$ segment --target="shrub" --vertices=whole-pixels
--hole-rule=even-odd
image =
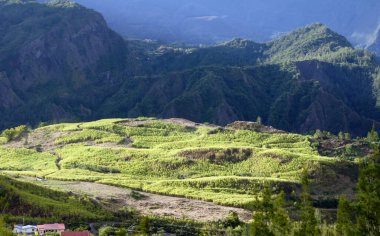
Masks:
[[[9,142],[13,140],[17,139],[24,135],[28,130],[27,126],[23,125],[13,128],[9,129],[7,129],[2,132],[2,136],[6,139],[7,142]]]

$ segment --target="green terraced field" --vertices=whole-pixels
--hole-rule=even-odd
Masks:
[[[332,184],[325,178],[339,178],[334,169],[353,163],[340,161],[336,158],[320,156],[309,140],[310,136],[278,132],[267,133],[228,127],[219,127],[194,123],[178,119],[162,120],[141,118],[136,120],[128,119],[111,119],[85,123],[51,125],[33,130],[26,137],[0,146],[0,168],[3,173],[45,177],[53,179],[90,181],[132,188],[156,193],[194,198],[210,201],[221,204],[248,208],[264,184],[270,182],[275,191],[282,190],[289,194],[299,191],[299,177],[306,164],[314,176],[313,182],[317,187],[325,182]],[[324,196],[336,197],[347,189],[339,187],[324,191]],[[333,172],[330,176],[325,174]]]

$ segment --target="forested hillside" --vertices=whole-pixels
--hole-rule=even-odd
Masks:
[[[1,31],[6,33],[1,37],[0,98],[1,128],[25,124],[36,125],[40,122],[75,121],[112,117],[128,116],[183,117],[199,122],[209,122],[223,125],[238,120],[255,120],[260,116],[264,123],[289,131],[306,133],[317,129],[326,130],[336,133],[340,131],[349,132],[353,135],[366,135],[373,121],[380,121],[380,115],[376,105],[378,90],[373,78],[376,78],[378,64],[368,51],[354,49],[347,39],[321,24],[315,24],[297,30],[273,41],[262,43],[239,39],[208,47],[192,47],[173,45],[162,45],[155,41],[124,40],[108,28],[103,18],[97,13],[75,4],[62,1],[46,4],[41,4],[30,1],[2,1],[0,7]]]

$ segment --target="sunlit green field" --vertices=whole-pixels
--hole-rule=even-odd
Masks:
[[[254,197],[265,182],[271,183],[274,188],[292,190],[297,188],[303,166],[318,163],[335,163],[335,158],[322,157],[314,149],[309,141],[310,137],[296,134],[279,133],[273,134],[255,132],[247,130],[239,130],[202,125],[191,125],[168,121],[142,118],[137,122],[125,119],[112,119],[86,123],[62,124],[47,126],[31,131],[27,140],[19,140],[15,143],[43,143],[39,149],[30,146],[26,148],[12,146],[12,143],[1,145],[0,150],[0,168],[4,173],[37,176],[53,179],[91,181],[133,188],[151,192],[201,199],[227,205],[247,207],[254,201]],[[64,134],[50,140],[38,140],[33,136],[54,137],[55,132]],[[46,142],[53,146],[53,150],[44,150]]]

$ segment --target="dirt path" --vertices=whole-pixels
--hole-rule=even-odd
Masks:
[[[247,221],[252,218],[251,212],[243,209],[223,206],[218,205],[208,202],[190,199],[175,197],[161,195],[134,191],[124,188],[111,186],[103,184],[86,182],[76,182],[49,180],[45,181],[37,181],[32,178],[25,177],[26,180],[50,188],[73,192],[79,194],[85,194],[88,196],[101,201],[114,208],[119,208],[127,206],[135,209],[145,215],[168,216],[183,219],[191,219],[204,222],[222,220],[227,216],[229,212],[234,211],[238,213],[241,220]]]

